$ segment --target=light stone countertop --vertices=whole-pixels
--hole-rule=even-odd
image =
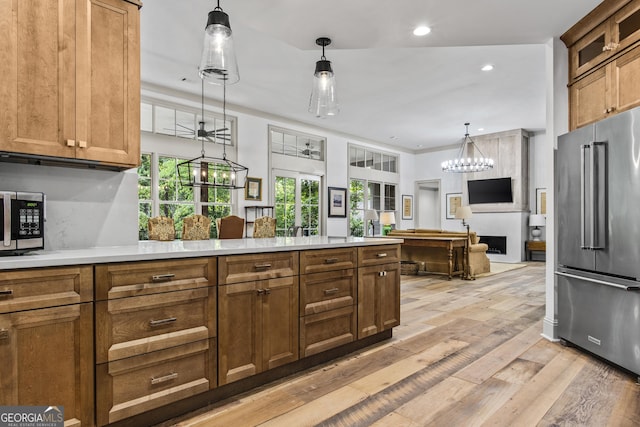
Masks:
[[[186,241],[178,240],[166,242],[156,241],[141,241],[137,245],[51,251],[41,250],[15,256],[0,256],[0,270],[59,266],[134,261],[145,261],[199,257],[258,253],[348,247],[367,246],[385,244],[399,244],[403,242],[403,238],[378,238],[314,236],[310,237],[283,237],[255,239],[251,238],[220,240],[215,239],[209,240]]]

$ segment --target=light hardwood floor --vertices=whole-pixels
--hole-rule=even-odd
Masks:
[[[188,416],[163,424],[183,426],[357,426],[574,426],[640,426],[640,389],[633,376],[572,348],[548,341],[540,337],[544,312],[544,263],[529,263],[526,267],[472,281],[446,280],[439,276],[402,276],[401,325],[396,328],[392,339],[339,359],[212,405]]]

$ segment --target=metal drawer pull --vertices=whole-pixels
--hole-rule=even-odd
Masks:
[[[13,290],[9,289],[10,290],[0,290],[0,296],[9,296],[13,294]]]
[[[324,294],[327,295],[335,294],[335,293],[339,292],[339,288],[331,288],[333,289],[328,289],[324,290]]]
[[[156,275],[152,276],[152,281],[155,282],[162,282],[169,281],[174,278],[175,278],[175,274],[170,274],[172,273],[168,274]]]
[[[9,338],[9,331],[10,330],[2,328],[4,329],[0,329],[0,340],[5,340]]]
[[[387,253],[378,253],[377,256],[379,258],[387,257]]]
[[[168,318],[156,320],[150,320],[149,322],[149,326],[154,327],[160,326],[172,323],[177,321],[177,318],[173,317]]]
[[[270,263],[266,263],[264,264],[255,264],[255,269],[267,269],[271,268],[271,264]]]
[[[337,258],[327,258],[326,260],[325,258],[325,263],[327,264],[331,264],[336,263],[340,260]]]
[[[173,380],[178,378],[178,373],[170,373],[170,374],[160,377],[156,377],[158,378],[152,377],[151,380],[151,384],[154,385]]]
[[[382,271],[377,274],[381,277],[383,277],[387,276],[387,272],[386,271]]]
[[[272,291],[268,288],[266,288],[265,290],[264,288],[264,293],[265,295],[269,295],[271,292]]]

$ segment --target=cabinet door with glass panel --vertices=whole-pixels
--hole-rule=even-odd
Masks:
[[[300,236],[312,236],[321,234],[320,220],[321,206],[320,190],[321,186],[321,177],[313,175],[306,175],[288,171],[276,170],[274,174],[274,183],[276,230],[276,236],[288,236],[296,234]]]

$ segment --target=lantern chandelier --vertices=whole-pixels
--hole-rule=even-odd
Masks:
[[[469,136],[468,128],[471,123],[465,123],[466,129],[465,137],[462,142],[456,158],[452,160],[444,161],[441,165],[443,171],[461,173],[485,171],[485,170],[492,169],[494,165],[493,159],[484,156],[481,151],[475,143]],[[469,145],[473,146],[473,151],[471,154]],[[473,159],[471,156],[473,154]]]
[[[177,172],[180,185],[188,187],[239,189],[244,188],[248,172],[248,168],[226,158],[226,143],[230,138],[229,128],[218,129],[211,131],[206,131],[204,127],[204,84],[202,84],[202,114],[197,133],[202,143],[201,156],[177,164]],[[204,148],[205,140],[213,142],[222,141],[223,147],[223,153],[222,158],[206,157]],[[226,84],[223,84],[223,123],[226,127]]]

